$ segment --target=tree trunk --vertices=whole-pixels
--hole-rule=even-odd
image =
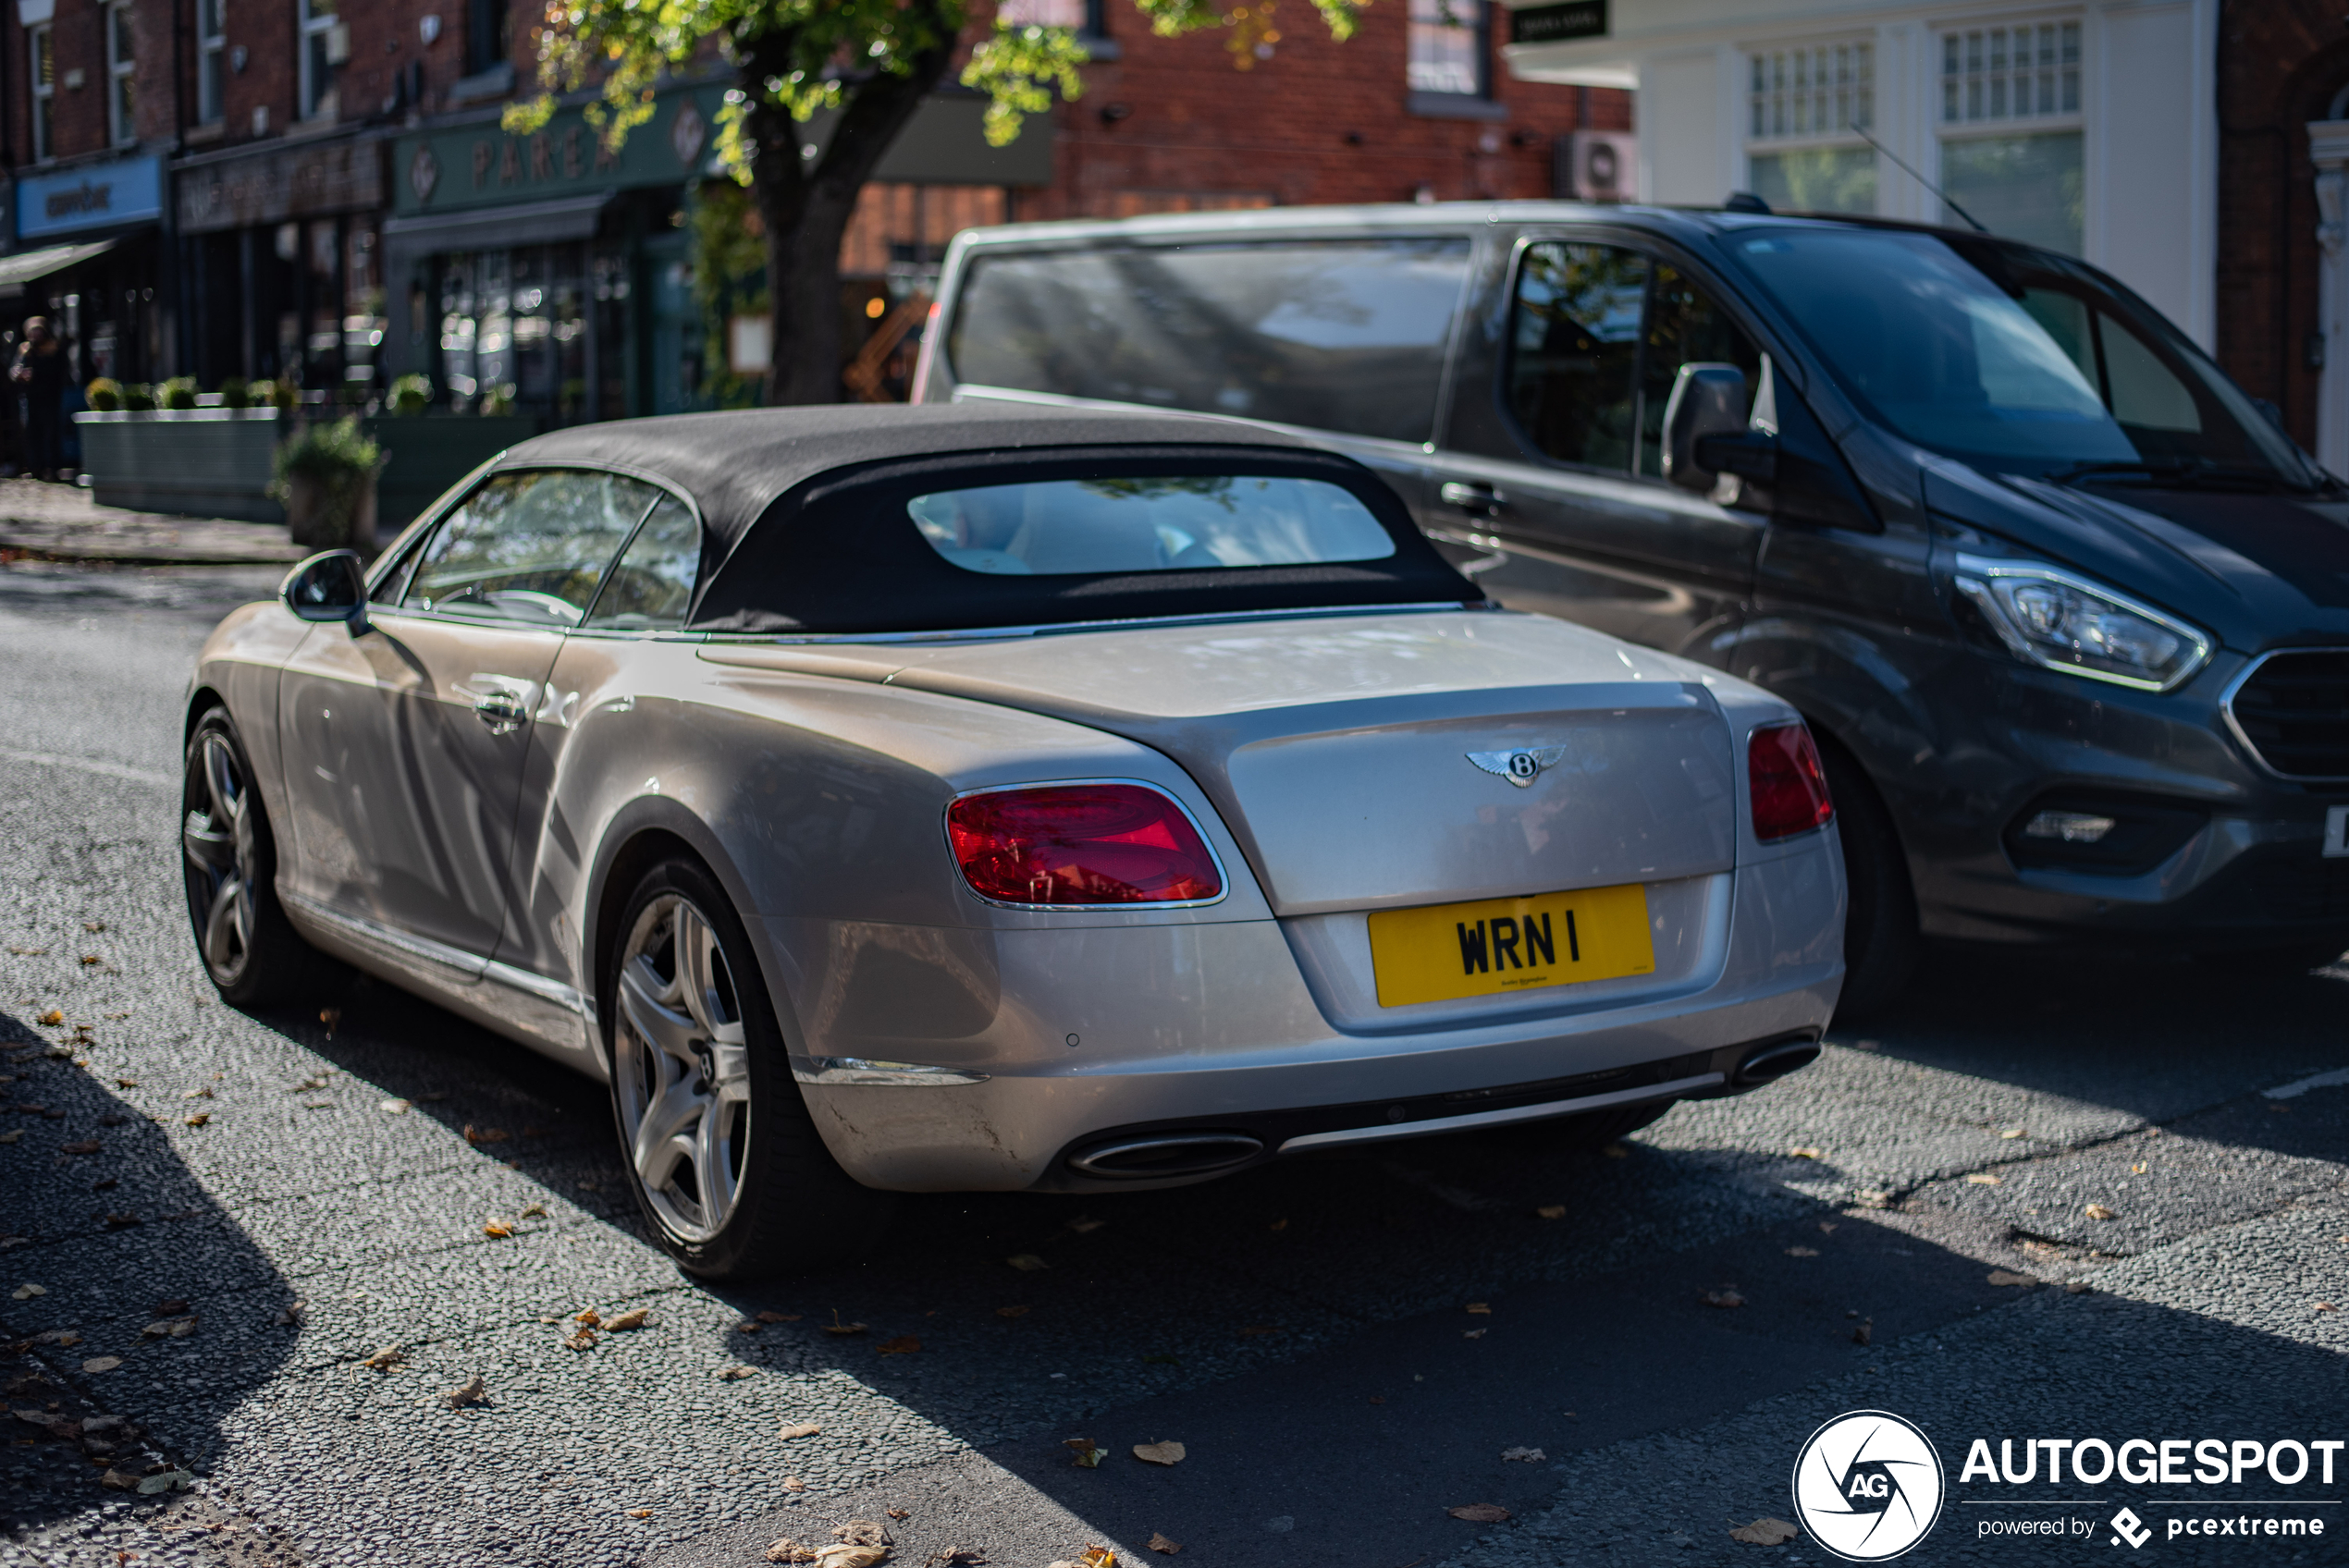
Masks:
[[[810,129],[763,99],[760,83],[789,69],[783,51],[755,43],[747,49],[739,81],[754,104],[745,125],[756,200],[764,226],[774,356],[767,390],[770,405],[826,404],[840,401],[842,358],[839,251],[858,196],[875,166],[945,70],[951,56],[952,30],[945,30],[946,44],[916,57],[908,76],[879,73],[849,88],[830,141],[821,157],[811,162],[801,154]]]

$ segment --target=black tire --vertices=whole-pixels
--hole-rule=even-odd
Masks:
[[[878,1240],[894,1205],[891,1195],[859,1185],[842,1170],[823,1144],[793,1073],[772,1003],[739,915],[713,876],[695,861],[673,857],[649,868],[629,897],[609,939],[601,990],[616,1127],[640,1210],[662,1246],[685,1273],[714,1281],[745,1280],[823,1268],[856,1255]]]
[[[240,1009],[311,998],[332,991],[349,978],[349,969],[302,940],[287,920],[275,891],[276,855],[273,832],[240,736],[225,708],[215,706],[200,717],[190,736],[183,773],[182,852],[183,877],[197,952],[222,999]]]
[[[1845,937],[1846,978],[1835,1013],[1835,1023],[1860,1022],[1881,1013],[1893,1003],[1913,974],[1922,949],[1914,893],[1900,840],[1880,796],[1855,760],[1814,728],[1831,795],[1845,863],[1849,901]]]

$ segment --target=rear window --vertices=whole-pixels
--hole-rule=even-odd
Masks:
[[[1149,572],[1299,565],[1383,558],[1394,555],[1394,543],[1362,502],[1336,484],[1306,479],[1199,475],[1064,481],[999,485],[929,493],[913,497],[906,506],[922,535],[943,559],[966,570],[1001,575]]]
[[[1466,239],[1396,239],[1374,240],[1136,247],[978,257],[963,285],[947,346],[955,376],[965,383],[1252,418],[1341,433],[1420,443],[1431,438],[1444,356],[1467,276],[1470,248]]]

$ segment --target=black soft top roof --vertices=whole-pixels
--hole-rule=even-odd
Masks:
[[[1479,600],[1483,596],[1425,542],[1395,493],[1370,470],[1344,456],[1258,427],[1208,418],[979,403],[939,406],[850,406],[690,414],[569,428],[516,445],[499,467],[572,462],[629,469],[663,479],[691,495],[704,516],[703,565],[686,625],[705,631],[848,634],[1049,624],[1159,616]],[[1330,481],[1358,495],[1396,543],[1385,559],[1305,566],[1137,573],[993,576],[953,566],[924,541],[904,505],[913,494],[965,484],[1217,473],[1280,474]]]

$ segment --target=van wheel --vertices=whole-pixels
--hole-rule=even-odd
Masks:
[[[874,1241],[886,1224],[892,1200],[851,1180],[826,1149],[793,1074],[773,1007],[741,921],[724,892],[699,864],[681,858],[661,862],[644,875],[624,907],[605,1002],[616,1124],[638,1204],[662,1246],[685,1272],[712,1280],[743,1280],[817,1268],[841,1261]]]
[[[1882,801],[1863,769],[1842,748],[1814,728],[1837,815],[1837,824],[1845,862],[1849,899],[1845,937],[1846,978],[1835,1013],[1835,1023],[1861,1022],[1884,1011],[1904,990],[1922,952],[1915,900],[1900,841]]]

